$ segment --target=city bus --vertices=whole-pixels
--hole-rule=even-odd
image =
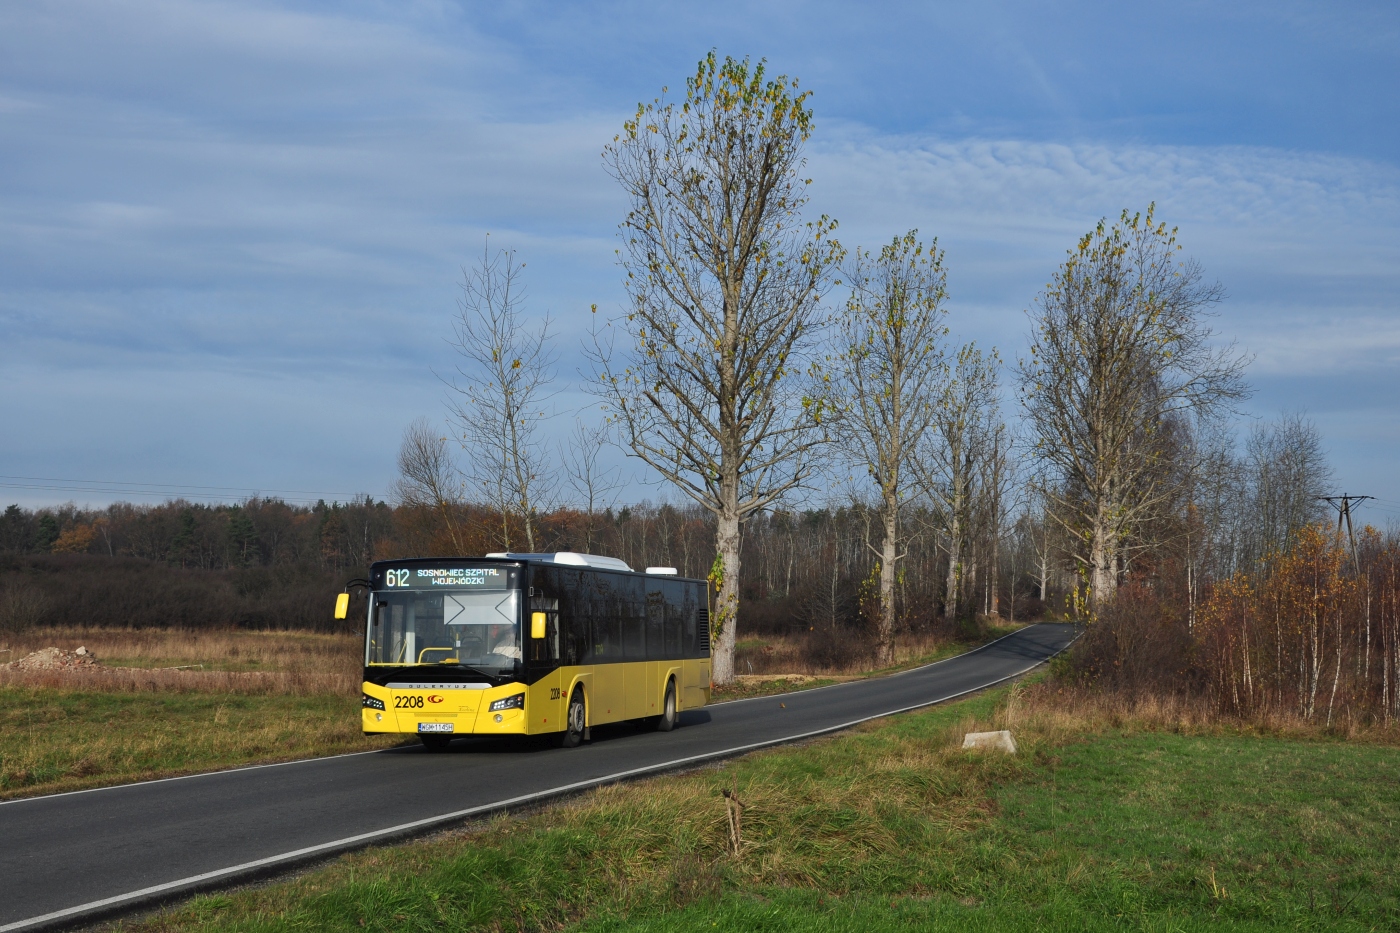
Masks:
[[[491,554],[481,558],[404,559],[374,562],[370,570],[362,694],[363,732],[417,735],[428,749],[441,750],[459,735],[550,735],[557,746],[572,747],[589,738],[592,726],[630,720],[643,721],[664,732],[675,727],[680,712],[705,706],[710,700],[711,679],[708,587],[706,581],[679,577],[673,568],[652,568],[636,573],[622,560],[570,552],[546,554]],[[345,618],[348,595],[340,595],[336,618]]]

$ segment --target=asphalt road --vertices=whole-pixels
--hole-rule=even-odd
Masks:
[[[950,699],[1024,673],[1063,649],[1076,635],[1073,626],[1040,623],[962,656],[891,676],[784,695],[725,703],[682,714],[681,727],[669,733],[643,732],[632,726],[599,727],[583,747],[555,750],[541,743],[462,738],[440,755],[413,747],[256,767],[0,803],[0,933],[67,926],[248,879],[369,844],[403,838],[478,815],[599,785],[845,728],[865,720]]]

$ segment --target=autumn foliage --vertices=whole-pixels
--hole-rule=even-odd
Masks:
[[[1270,556],[1255,573],[1240,573],[1218,585],[1203,608],[1196,633],[1200,667],[1208,678],[1210,691],[1223,710],[1247,714],[1268,710],[1332,724],[1339,715],[1363,714],[1391,721],[1400,713],[1395,680],[1400,669],[1400,618],[1397,614],[1397,595],[1400,591],[1400,543],[1368,529],[1359,540],[1355,558],[1344,540],[1315,525],[1300,532],[1288,549]]]
[[[1297,720],[1322,726],[1371,721],[1390,724],[1400,717],[1400,540],[1368,528],[1359,536],[1354,553],[1348,540],[1322,524],[1301,528],[1285,547],[1269,553],[1256,565],[1209,586],[1193,614],[1173,586],[1173,573],[1129,579],[1111,607],[1089,626],[1067,665],[1067,674],[1090,689],[1132,695],[1174,696],[1206,703],[1218,713],[1244,719]]]

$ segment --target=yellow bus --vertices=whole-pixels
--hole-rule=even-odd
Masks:
[[[589,738],[592,725],[640,719],[665,732],[675,727],[680,712],[709,703],[711,683],[708,590],[705,581],[678,577],[670,567],[635,572],[619,559],[566,552],[548,554],[492,554],[482,558],[413,559],[375,562],[370,571],[362,704],[363,732],[416,734],[429,749],[441,750],[459,735],[550,735],[558,746],[572,747]],[[348,596],[341,595],[336,617],[344,618]]]

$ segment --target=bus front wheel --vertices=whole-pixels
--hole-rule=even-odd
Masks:
[[[572,695],[569,703],[566,719],[566,729],[554,735],[554,744],[558,747],[570,748],[579,746],[583,739],[586,727],[584,694],[581,688],[577,688]]]
[[[669,680],[667,686],[663,704],[663,713],[655,720],[655,727],[657,731],[668,732],[674,729],[678,722],[677,704],[674,680]]]

